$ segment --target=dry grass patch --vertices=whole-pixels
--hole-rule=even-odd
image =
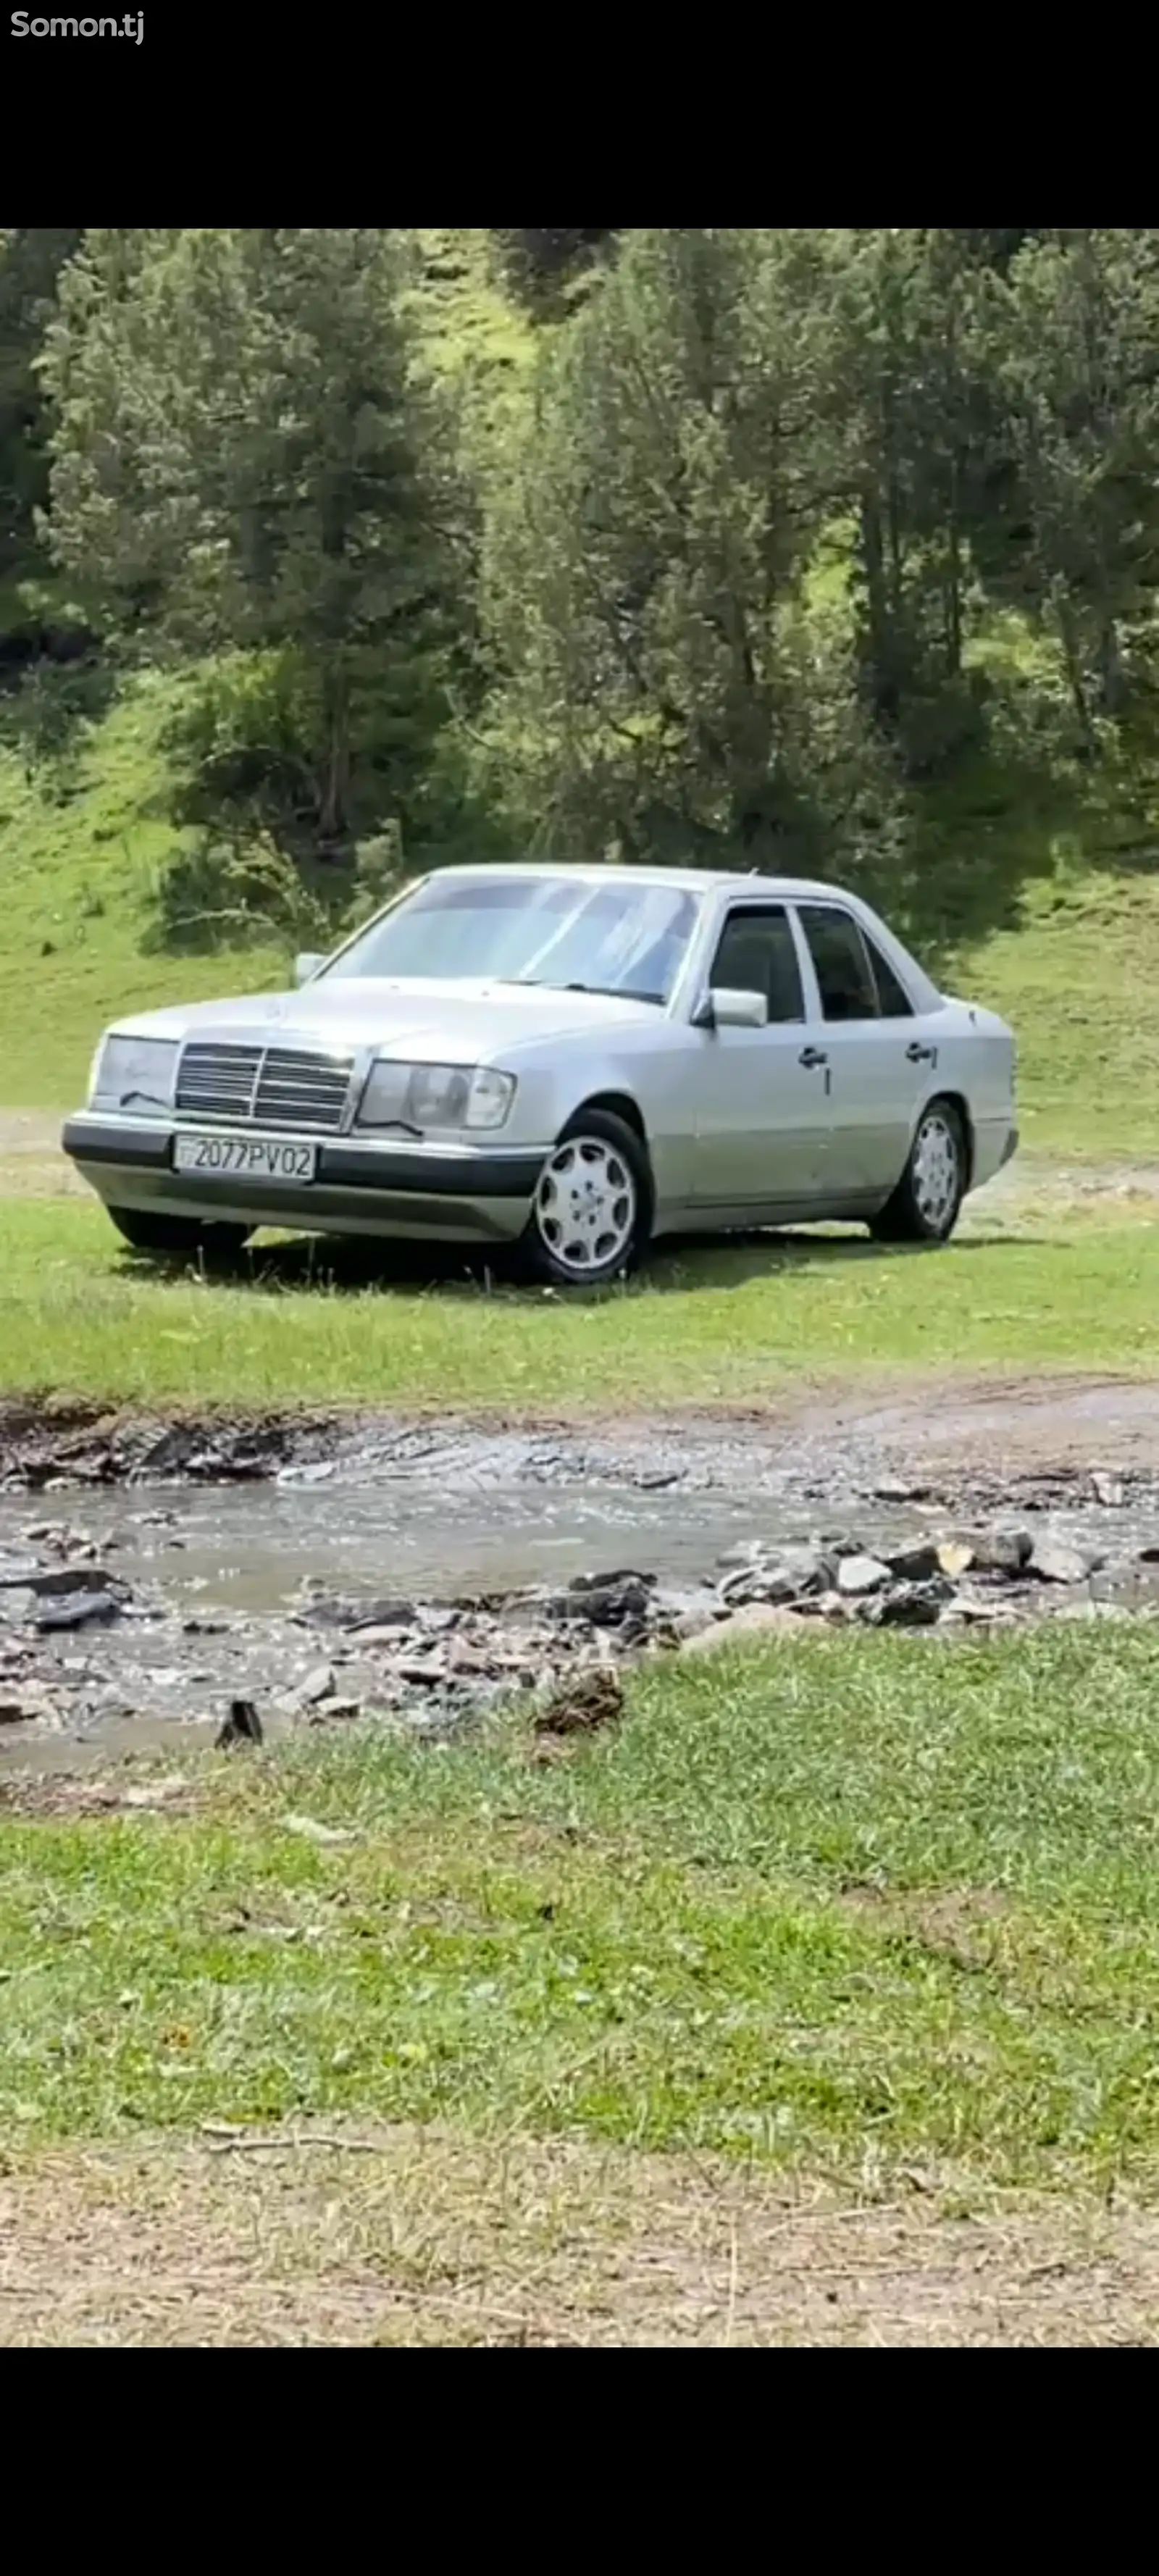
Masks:
[[[527,2344],[620,2346],[1153,2344],[1159,2325],[1159,2218],[1091,2206],[1007,2207],[955,2215],[945,2192],[912,2190],[905,2202],[859,2206],[784,2192],[715,2162],[639,2156],[573,2142],[471,2142],[445,2131],[329,2125],[286,2137],[211,2138],[113,2151],[56,2154],[0,2180],[0,2343],[11,2345]]]

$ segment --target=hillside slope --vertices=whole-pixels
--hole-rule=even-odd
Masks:
[[[100,1028],[120,1011],[284,982],[289,959],[279,942],[188,958],[149,951],[151,906],[160,871],[179,837],[161,811],[167,770],[162,735],[172,683],[141,680],[86,734],[68,778],[42,771],[30,777],[16,753],[0,750],[0,854],[4,900],[0,940],[0,1106],[57,1110],[79,1099]],[[974,944],[955,959],[950,983],[1009,1016],[1018,1033],[1025,1144],[1063,1158],[1154,1156],[1159,1068],[1159,874],[1089,869],[1043,848],[1044,873],[1027,881],[1020,924]]]
[[[81,1098],[95,1041],[113,1015],[187,996],[197,997],[285,980],[286,957],[277,945],[189,958],[149,953],[153,900],[164,864],[182,839],[161,810],[168,769],[160,735],[172,704],[170,683],[144,679],[82,736],[66,772],[57,765],[29,771],[17,752],[0,748],[0,1103],[10,1107],[64,1108]]]

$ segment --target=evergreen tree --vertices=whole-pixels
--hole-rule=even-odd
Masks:
[[[358,769],[386,769],[392,811],[407,805],[446,709],[446,688],[459,638],[453,601],[465,588],[464,530],[436,416],[411,387],[402,294],[409,276],[406,244],[382,230],[315,230],[92,233],[62,277],[58,313],[48,331],[41,372],[55,412],[49,537],[57,562],[98,596],[108,616],[188,653],[226,646],[264,647],[293,666],[280,688],[301,727],[319,847],[339,849],[368,799]]]
[[[815,406],[813,307],[818,253],[811,236],[718,230],[652,230],[623,234],[617,264],[600,291],[542,357],[533,412],[506,498],[491,526],[488,593],[493,641],[506,669],[500,736],[503,763],[521,776],[526,803],[559,848],[716,853],[727,846],[761,858],[801,816],[791,668],[791,616],[824,509],[825,490],[803,433]]]

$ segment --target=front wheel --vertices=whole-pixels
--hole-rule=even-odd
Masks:
[[[902,1180],[888,1202],[871,1224],[871,1232],[878,1240],[938,1244],[946,1242],[954,1230],[966,1189],[968,1166],[966,1140],[961,1115],[951,1102],[938,1099],[922,1114]]]
[[[579,1112],[564,1129],[541,1173],[521,1250],[523,1267],[532,1277],[557,1287],[605,1285],[635,1266],[647,1242],[651,1220],[651,1180],[645,1146],[627,1123],[611,1112],[594,1109]]]
[[[202,1257],[208,1261],[228,1261],[241,1254],[251,1230],[236,1223],[214,1223],[179,1217],[160,1211],[141,1211],[108,1206],[106,1212],[119,1233],[134,1250],[165,1259]]]

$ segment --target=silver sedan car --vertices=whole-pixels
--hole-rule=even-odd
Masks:
[[[65,1124],[64,1146],[133,1247],[162,1256],[235,1249],[261,1226],[517,1247],[524,1267],[554,1286],[610,1281],[661,1235],[860,1218],[883,1238],[939,1244],[951,1235],[965,1193],[989,1180],[1016,1150],[1013,1038],[996,1014],[943,994],[862,900],[819,883],[688,870],[543,865],[443,869],[408,887],[331,957],[299,959],[296,990],[159,1010],[118,1021],[96,1051],[87,1106]]]

